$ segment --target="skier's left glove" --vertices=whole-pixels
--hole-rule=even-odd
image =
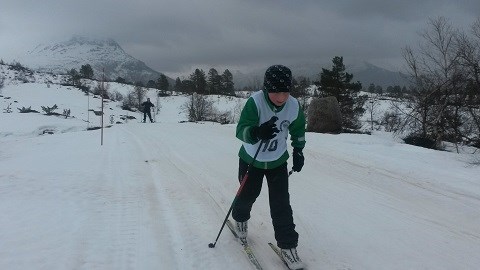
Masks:
[[[304,156],[301,148],[294,148],[293,153],[293,171],[298,172],[300,172],[304,164]]]

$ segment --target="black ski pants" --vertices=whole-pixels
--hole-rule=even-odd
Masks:
[[[246,182],[233,208],[232,215],[233,219],[240,222],[246,221],[250,219],[250,214],[253,204],[260,194],[264,177],[266,177],[269,191],[269,196],[270,212],[275,233],[275,237],[278,247],[287,249],[297,247],[298,241],[298,234],[295,230],[295,227],[288,188],[288,175],[287,162],[278,167],[273,169],[261,169],[251,166]],[[241,182],[248,169],[248,164],[240,158],[239,167],[239,181]]]
[[[152,121],[153,123],[153,119],[152,118],[150,109],[146,110],[144,112],[143,122],[146,122],[146,118],[148,114],[148,117],[151,123]]]

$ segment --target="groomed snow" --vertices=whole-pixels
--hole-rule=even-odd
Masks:
[[[238,187],[237,174],[239,141],[235,137],[235,124],[223,125],[213,123],[178,123],[187,119],[179,109],[187,98],[182,96],[162,98],[157,123],[139,123],[139,113],[136,119],[104,129],[104,145],[100,147],[100,130],[86,131],[86,113],[87,96],[74,89],[53,85],[49,88],[42,84],[5,85],[2,95],[11,99],[2,99],[1,109],[12,103],[13,113],[0,113],[0,269],[142,269],[253,269],[229,231],[225,228],[214,250],[207,247],[215,238]],[[305,168],[290,177],[290,192],[296,225],[300,236],[299,253],[310,269],[399,269],[478,269],[480,259],[480,167],[471,164],[473,155],[435,151],[403,144],[387,133],[378,132],[370,136],[347,134],[334,135],[306,133]],[[268,205],[266,184],[254,206],[249,226],[249,240],[263,269],[285,269],[266,243],[274,241]],[[74,117],[68,119],[40,114],[20,114],[16,108],[24,106],[34,109],[55,103],[62,109],[70,108]],[[217,106],[232,109],[241,101],[218,99]],[[110,103],[111,115],[125,114],[114,103]],[[99,99],[91,99],[91,106],[98,109]],[[45,129],[53,130],[54,135],[41,135]],[[91,122],[98,121],[99,117],[90,114]]]

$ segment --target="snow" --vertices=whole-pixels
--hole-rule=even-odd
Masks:
[[[212,123],[179,123],[187,119],[180,109],[187,96],[162,97],[156,123],[139,123],[140,113],[129,113],[138,119],[104,129],[104,146],[100,145],[100,130],[86,131],[87,125],[96,126],[100,117],[90,114],[91,123],[87,124],[87,96],[78,90],[54,84],[5,84],[0,101],[2,112],[10,102],[13,113],[0,113],[0,269],[253,269],[228,229],[224,230],[214,249],[207,248],[214,241],[238,187],[237,174],[239,141],[235,137],[235,124],[223,125]],[[474,156],[426,149],[407,145],[385,132],[374,132],[372,136],[349,134],[334,135],[306,133],[305,168],[290,177],[290,192],[296,228],[300,235],[298,252],[310,269],[477,269],[480,262],[480,167],[471,164]],[[266,243],[275,242],[268,207],[267,190],[266,185],[254,206],[249,224],[249,240],[263,269],[285,269]],[[73,118],[18,113],[17,107],[29,106],[41,112],[40,106],[50,106],[57,104],[60,111],[69,108]],[[232,110],[243,101],[215,96],[218,110]],[[126,113],[114,102],[108,102],[106,119]],[[100,100],[90,97],[90,107],[98,111]],[[124,91],[119,84],[112,84],[110,90]],[[156,100],[154,93],[150,92],[154,105]],[[53,135],[44,134],[45,130],[53,131]]]

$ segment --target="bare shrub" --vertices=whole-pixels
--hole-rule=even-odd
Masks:
[[[208,100],[206,96],[195,93],[193,93],[187,101],[182,105],[181,109],[187,114],[188,120],[192,122],[201,121],[207,121],[212,119],[213,111],[213,101]]]

